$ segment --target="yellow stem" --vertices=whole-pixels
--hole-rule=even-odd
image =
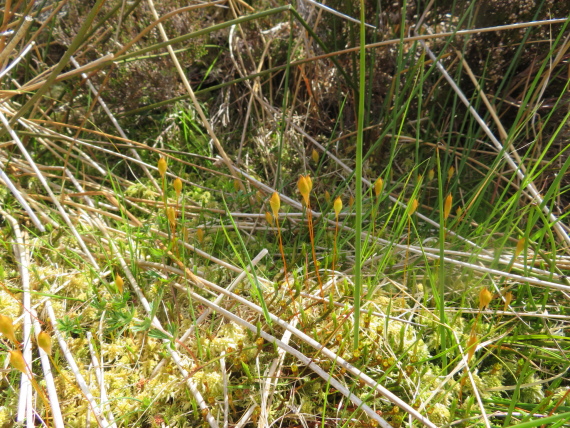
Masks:
[[[335,234],[334,239],[333,252],[332,267],[333,277],[334,275],[336,258],[337,256],[337,243],[338,231],[339,227],[338,216],[336,216]]]
[[[279,225],[278,217],[275,217],[275,220],[278,234],[279,242],[279,247],[283,262],[284,266],[284,274],[286,283],[289,288],[290,288],[287,270],[285,254],[284,255],[284,250],[282,238]]]
[[[313,260],[315,267],[315,271],[318,281],[320,288],[320,294],[322,298],[324,296],[323,287],[322,281],[319,272],[319,268],[317,263],[316,252],[314,242],[314,233],[312,221],[312,218],[310,204],[309,202],[307,205],[307,215],[309,231],[310,238],[312,251]]]

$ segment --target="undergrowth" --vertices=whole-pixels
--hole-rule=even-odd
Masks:
[[[478,2],[435,1],[298,3],[221,1],[206,3],[98,0],[89,4],[75,0],[32,2],[5,3],[0,28],[1,207],[0,314],[0,426],[81,427],[292,426],[347,427],[450,426],[565,427],[570,419],[566,301],[569,293],[568,179],[570,6],[563,2],[486,0]]]

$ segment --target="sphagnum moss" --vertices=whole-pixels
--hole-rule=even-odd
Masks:
[[[387,256],[362,272],[369,284],[380,284],[385,294],[367,295],[365,283],[357,302],[421,325],[412,325],[363,313],[356,336],[361,345],[351,350],[354,324],[352,290],[340,280],[330,289],[323,283],[331,303],[343,302],[342,309],[300,295],[317,284],[299,274],[293,290],[298,308],[291,305],[291,297],[267,283],[261,286],[268,301],[278,292],[272,310],[290,321],[302,312],[301,327],[367,372],[377,376],[402,398],[417,397],[417,408],[430,398],[424,413],[439,426],[477,415],[471,399],[457,399],[461,379],[453,379],[432,398],[449,368],[440,365],[440,347],[446,330],[463,346],[471,338],[511,337],[512,312],[524,314],[512,335],[536,334],[536,320],[524,311],[544,305],[539,322],[551,328],[549,315],[561,310],[561,296],[523,280],[509,283],[508,303],[493,300],[478,307],[476,287],[505,283],[501,255],[527,265],[511,271],[531,278],[536,269],[549,269],[541,279],[566,273],[557,236],[528,200],[496,154],[481,146],[480,127],[457,102],[457,94],[441,83],[434,64],[398,31],[417,24],[416,16],[424,16],[425,38],[447,30],[455,34],[428,40],[448,71],[466,73],[468,63],[483,80],[469,101],[478,110],[485,92],[495,95],[493,128],[504,128],[513,147],[500,156],[518,152],[528,173],[524,181],[533,182],[562,207],[568,202],[562,190],[567,169],[551,161],[563,151],[563,134],[553,130],[565,119],[565,85],[546,76],[564,73],[564,23],[539,24],[545,15],[568,17],[568,4],[547,0],[544,5],[494,0],[481,5],[437,4],[429,12],[414,4],[361,8],[366,19],[377,16],[389,24],[378,30],[391,47],[364,48],[373,34],[363,27],[362,57],[371,65],[356,72],[373,85],[352,100],[357,84],[340,61],[333,71],[326,62],[335,60],[335,55],[294,65],[290,61],[315,55],[305,51],[307,35],[324,52],[352,45],[349,21],[324,13],[327,29],[318,41],[311,27],[286,10],[252,22],[243,14],[239,42],[224,50],[218,31],[199,49],[208,56],[198,64],[194,48],[176,53],[190,60],[193,82],[202,81],[202,102],[213,109],[212,124],[229,148],[240,146],[240,167],[257,180],[291,196],[300,170],[312,177],[325,196],[313,194],[312,209],[323,211],[334,189],[365,209],[357,221],[369,230],[367,254],[355,261],[352,250],[355,240],[350,209],[338,224],[342,269],[380,252]],[[138,115],[136,102],[163,100],[181,95],[163,56],[157,51],[88,74],[120,124],[129,126],[129,138],[151,142],[133,146],[144,162],[135,161],[125,139],[119,139],[79,76],[58,82],[32,109],[43,117],[27,116],[16,130],[51,181],[66,211],[104,268],[94,274],[65,225],[25,243],[34,267],[55,290],[34,283],[34,304],[48,293],[59,293],[52,303],[75,357],[83,362],[82,374],[90,361],[82,336],[94,326],[103,326],[98,350],[102,350],[111,408],[123,426],[202,425],[205,414],[195,411],[175,367],[169,363],[152,379],[148,380],[168,346],[140,327],[144,312],[127,279],[123,290],[107,289],[99,282],[128,267],[147,298],[158,296],[157,279],[163,272],[141,270],[136,261],[146,257],[169,268],[171,260],[152,245],[159,193],[149,181],[143,168],[166,156],[156,149],[167,148],[170,170],[213,190],[187,186],[183,193],[168,179],[169,202],[202,206],[186,224],[170,213],[170,222],[183,239],[228,262],[238,264],[211,224],[227,226],[223,213],[206,210],[221,207],[221,191],[233,211],[245,216],[240,226],[252,255],[262,247],[275,248],[272,233],[263,240],[251,216],[262,202],[253,186],[249,195],[237,195],[233,180],[216,165],[201,126],[183,101],[147,107],[153,114]],[[208,363],[226,351],[234,400],[229,423],[234,423],[258,398],[257,377],[272,359],[253,336],[230,328],[218,315],[212,315],[189,345],[200,361],[185,356],[182,363],[189,370],[206,363],[195,375],[215,418],[221,420],[223,408],[217,401],[219,369]],[[485,412],[494,410],[494,397],[511,398],[513,389],[484,392],[524,382],[519,401],[537,402],[550,387],[546,373],[566,366],[567,353],[561,339],[554,338],[542,372],[518,363],[507,347],[481,349],[468,366],[485,399]],[[24,88],[19,97],[34,96],[26,87],[26,77],[57,64],[62,57],[53,46],[68,46],[82,23],[83,3],[71,1],[70,31],[59,31],[62,21],[58,17],[43,27],[38,48],[27,53],[5,79],[7,96],[2,114],[10,116],[21,107],[9,91]],[[333,392],[328,398],[317,395],[322,383],[286,355],[285,370],[277,382],[278,404],[294,396],[296,409],[318,415],[326,398],[325,417],[352,418],[355,427],[369,422]],[[140,34],[141,10],[134,4],[94,24],[93,35],[83,39],[77,58],[89,61]],[[0,151],[8,173],[53,223],[64,223],[18,150]],[[364,144],[367,176],[384,178],[382,194],[386,201],[375,212],[364,194],[378,194],[378,185],[355,195],[350,182],[356,105]],[[447,262],[435,261],[432,247],[418,258],[401,257],[394,247],[403,243],[419,247],[438,234],[416,218],[418,212],[432,220],[441,215],[454,231],[474,242],[473,246],[446,232],[439,247]],[[0,290],[1,312],[15,320],[22,314],[20,262],[5,256],[0,273],[7,288]],[[281,253],[293,272],[309,271],[310,263],[298,257],[302,244],[297,207],[288,207],[289,216],[280,223],[285,244]],[[174,330],[188,329],[200,308],[167,290],[156,315]],[[178,11],[163,22],[169,32],[188,34],[227,17],[211,9],[202,12]],[[250,45],[255,63],[277,65],[281,70],[263,70],[254,98],[249,83],[241,81],[220,89],[215,84],[227,84],[227,65],[244,67],[244,76],[258,68],[241,59]],[[84,426],[88,405],[59,375],[56,386],[65,399],[66,426]],[[404,175],[417,167],[426,171],[428,188],[405,208],[387,202],[391,193],[409,197]],[[328,213],[310,225],[314,269],[319,273],[318,261],[335,251],[326,239]],[[191,252],[180,257],[197,272],[226,286],[238,272],[215,267]],[[294,345],[360,392],[364,387],[294,337]],[[534,21],[532,25],[465,36],[454,32],[493,21],[493,25]],[[407,419],[406,413],[376,397],[371,401],[395,425]],[[27,220],[6,190],[0,189],[2,204],[25,226]],[[16,409],[16,376],[9,375],[10,388],[0,391],[0,401]],[[136,230],[105,214],[123,214],[126,208],[144,224]],[[128,50],[133,56],[157,41],[152,30]],[[267,408],[271,423],[291,414],[289,406]],[[549,257],[543,264],[527,264],[530,245]],[[105,243],[112,238],[130,259],[119,269],[118,256]],[[241,142],[225,126],[230,123],[252,128]],[[299,148],[312,137],[324,146],[320,154],[309,145],[310,161]],[[62,163],[58,150],[78,156],[65,161],[65,172],[77,180],[59,180]],[[454,310],[445,321],[434,296],[436,284],[443,284],[439,305]],[[516,350],[540,352],[544,344],[529,338]],[[259,318],[226,300],[227,307],[249,320]],[[14,241],[7,227],[2,233],[3,249],[10,252]],[[461,358],[455,346],[446,346],[443,354],[450,362]],[[111,237],[102,237],[91,216],[99,216]],[[384,289],[386,279],[399,285],[402,298]],[[0,424],[12,422],[14,414],[0,406]],[[373,245],[376,227],[383,221],[382,246]],[[17,29],[22,11],[14,9],[8,25]],[[390,260],[402,261],[406,273],[390,271]],[[277,274],[270,256],[264,262],[268,278]],[[395,226],[394,218],[410,219],[408,230]],[[460,222],[451,220],[454,206],[462,210]],[[494,268],[496,273],[477,273],[481,265]],[[122,206],[111,206],[104,195],[112,195]],[[167,1],[161,4],[166,13],[177,6]],[[241,285],[241,295],[251,299],[247,285]],[[499,308],[508,313],[501,318],[490,315]],[[177,298],[179,314],[167,305]],[[259,52],[276,52],[280,55],[261,58]],[[494,262],[484,258],[496,246]],[[188,150],[198,165],[187,165]],[[251,14],[259,12],[260,4],[253,1]],[[463,267],[451,268],[451,261],[463,262]],[[6,52],[9,63],[19,52]],[[2,340],[3,352],[14,341]],[[89,111],[89,123],[80,117]],[[416,274],[424,286],[414,284]]]

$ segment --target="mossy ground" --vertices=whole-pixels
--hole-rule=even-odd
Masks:
[[[4,128],[0,158],[4,170],[42,219],[47,232],[40,232],[11,193],[1,188],[0,312],[13,320],[19,339],[30,308],[23,308],[25,270],[29,273],[31,301],[42,329],[53,337],[54,382],[66,427],[102,426],[77,379],[81,374],[96,403],[106,389],[105,415],[119,426],[174,427],[237,424],[252,426],[378,426],[371,412],[394,426],[420,426],[408,414],[415,408],[436,426],[508,426],[545,417],[562,418],[568,410],[567,298],[568,244],[525,186],[532,183],[546,199],[543,205],[565,225],[568,208],[568,136],[567,33],[565,22],[535,25],[531,22],[570,15],[570,7],[563,2],[486,0],[472,4],[437,0],[428,12],[423,2],[365,3],[367,21],[378,29],[366,28],[366,43],[393,42],[367,51],[365,64],[355,50],[318,59],[312,58],[358,46],[359,24],[317,8],[296,6],[302,19],[286,11],[211,30],[172,46],[198,99],[193,103],[165,47],[137,53],[163,41],[156,25],[112,63],[89,70],[89,78],[128,138],[123,138],[80,76],[55,82],[13,128],[57,196],[51,197]],[[25,87],[61,61],[76,36],[84,41],[73,55],[82,65],[119,51],[153,24],[149,2],[96,2],[101,8],[86,34],[80,31],[93,5],[71,0],[36,35],[37,46],[5,77],[0,112],[10,118],[31,98]],[[176,12],[162,23],[170,39],[281,6],[275,2],[232,2]],[[421,35],[521,23],[517,28],[435,38],[425,41],[507,149],[500,154],[417,41],[407,39],[425,11]],[[3,365],[0,393],[0,427],[13,426],[17,417],[20,372],[10,369],[7,352],[20,346],[0,335]],[[373,184],[356,196],[354,174],[359,96],[365,97],[363,177]],[[358,348],[354,347],[354,264],[361,264],[363,289]],[[289,344],[329,374],[325,379],[291,353],[259,336],[263,332]],[[35,14],[31,29],[7,60],[10,64],[60,1]],[[312,227],[297,186],[299,175],[312,177]],[[233,164],[250,178],[227,168],[197,110],[201,109]],[[211,313],[199,298],[212,300],[243,271],[250,271]],[[3,16],[1,31],[19,27],[27,1]],[[359,17],[358,3],[334,1],[326,4],[347,16]],[[47,388],[35,343],[30,368],[44,392]],[[37,424],[55,424],[43,401],[36,397]],[[171,0],[156,4],[159,17],[190,5]],[[56,338],[56,326],[80,369],[72,371]],[[516,153],[527,174],[522,181],[503,159]],[[17,232],[9,216],[20,226],[28,259],[13,249]],[[275,191],[282,195],[278,228],[268,200]],[[283,326],[268,322],[268,312],[300,331],[289,337]],[[410,407],[397,406],[372,385],[380,384]],[[370,380],[351,373],[324,348],[363,372]],[[168,160],[168,177],[156,170],[160,157]],[[491,290],[491,303],[481,306],[480,290]],[[353,201],[362,197],[364,213],[357,219]],[[363,241],[363,257],[355,258],[354,240]],[[339,196],[344,205],[337,219],[332,204]],[[176,176],[185,181],[180,196],[172,185]],[[366,73],[366,91],[357,90],[360,72]],[[365,236],[355,236],[354,222],[362,223]],[[45,305],[48,298],[56,315],[51,320]],[[346,387],[346,391],[331,386],[332,377]],[[454,202],[447,216],[445,204],[449,194]],[[93,357],[103,366],[98,380]],[[269,252],[259,261],[251,262],[265,248]],[[377,192],[373,185],[380,176],[384,182]],[[191,328],[190,337],[181,344],[179,338]],[[359,407],[350,400],[356,396],[366,404]],[[222,309],[239,317],[231,322]],[[316,349],[300,333],[318,342]],[[86,245],[82,249],[71,227]],[[66,223],[57,201],[70,219]]]

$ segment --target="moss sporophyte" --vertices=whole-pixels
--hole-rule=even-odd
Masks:
[[[319,271],[319,267],[316,255],[315,245],[314,238],[314,232],[312,220],[312,214],[310,200],[310,194],[312,190],[313,186],[312,180],[309,175],[301,175],[298,181],[297,186],[300,193],[302,195],[304,204],[306,208],[306,213],[312,252],[313,262],[314,263],[316,276],[319,284],[321,297],[324,297],[323,286]]]

